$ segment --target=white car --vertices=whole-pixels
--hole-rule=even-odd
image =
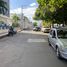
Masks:
[[[44,32],[45,28],[41,28],[41,31]]]
[[[48,39],[49,45],[53,47],[56,51],[57,57],[59,58],[63,58],[67,59],[67,28],[52,28],[50,31],[49,36],[48,34]]]
[[[45,33],[49,33],[50,29],[51,28],[41,28],[41,31]]]

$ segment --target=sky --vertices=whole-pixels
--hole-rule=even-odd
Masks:
[[[37,6],[36,0],[10,0],[10,8],[11,10],[16,9],[23,6],[24,7],[29,7],[35,5],[33,6]]]
[[[21,14],[21,7],[23,7],[23,11],[24,15],[28,17],[30,21],[33,21],[33,18],[31,17],[33,17],[35,12],[38,5],[36,1],[37,0],[10,0],[10,13],[14,13]]]

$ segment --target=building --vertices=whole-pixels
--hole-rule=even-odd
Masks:
[[[31,23],[30,21],[27,17],[23,16],[22,18],[21,16],[20,23],[20,27],[23,29],[30,29],[30,31],[33,27],[32,21]]]
[[[3,9],[2,10],[0,6],[0,21],[2,21],[7,24],[10,25],[12,25],[12,21],[9,16],[10,16],[10,8],[9,4],[10,6],[9,1],[11,0],[2,0],[7,3],[7,10]]]
[[[17,16],[21,19],[17,22],[20,24],[21,29],[32,29],[33,27],[32,21],[31,23],[30,20],[25,16],[21,14],[17,14]],[[11,13],[10,16],[11,19],[12,17],[14,14],[15,13]]]
[[[30,22],[30,20],[26,17],[24,15],[23,22],[21,22],[23,29],[32,29],[32,22]]]
[[[3,9],[2,8],[1,6],[0,8],[0,14],[2,14],[7,16],[11,15],[8,13],[10,13],[9,2],[9,0],[2,0],[7,3],[7,7],[8,9],[7,10]]]
[[[4,15],[0,15],[0,21],[2,21],[7,24],[10,25],[12,25],[12,20],[8,17]]]
[[[11,26],[12,24],[12,20],[8,17],[4,15],[0,15],[0,22],[2,22],[6,23],[6,24]]]

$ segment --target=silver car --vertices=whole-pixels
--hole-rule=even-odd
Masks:
[[[67,59],[67,28],[52,28],[50,31],[49,36],[48,34],[48,39],[49,45],[53,47],[54,49],[55,50],[56,50],[57,57],[59,58],[63,58]]]

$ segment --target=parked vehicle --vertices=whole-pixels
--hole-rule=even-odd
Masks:
[[[59,58],[63,58],[67,59],[67,28],[52,28],[50,31],[49,36],[48,34],[48,39],[49,45],[53,47],[56,51],[57,57]]]
[[[34,26],[33,31],[36,31],[36,28]]]
[[[44,33],[49,33],[50,29],[51,28],[46,28],[44,31]]]
[[[42,28],[41,31],[45,33],[49,33],[50,29],[51,28]]]
[[[35,27],[34,26],[33,31],[41,31],[41,28],[39,27]]]
[[[44,32],[45,28],[41,28],[41,31]]]
[[[8,35],[11,36],[12,36],[17,33],[16,29],[11,26],[9,28]]]

